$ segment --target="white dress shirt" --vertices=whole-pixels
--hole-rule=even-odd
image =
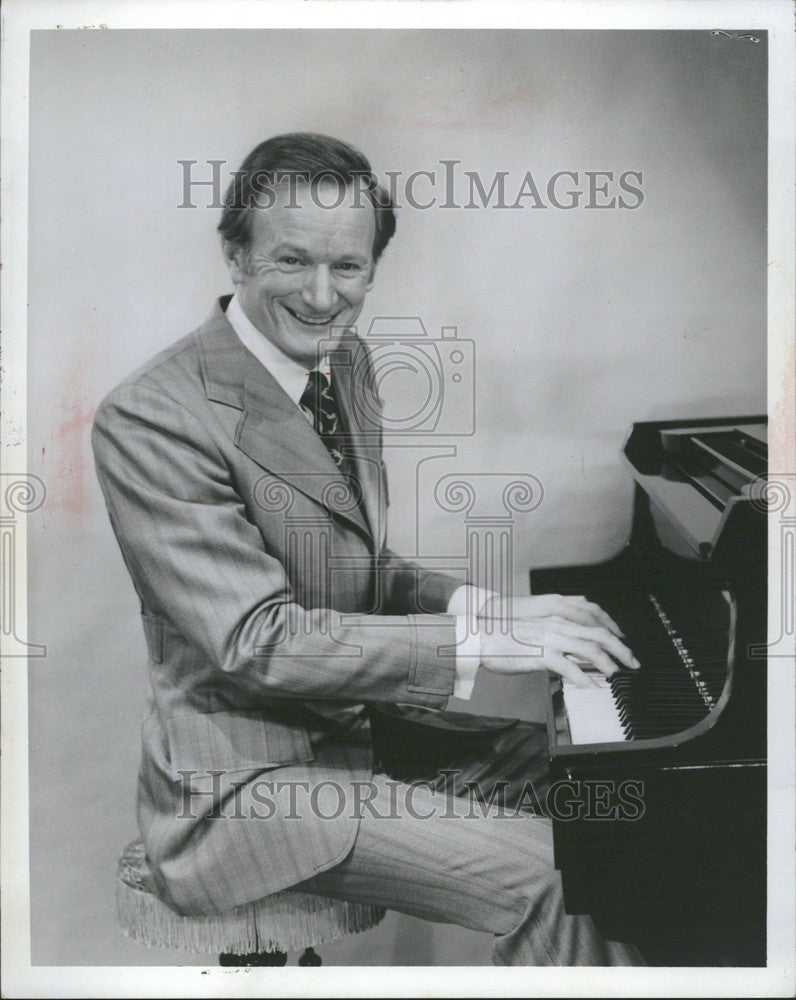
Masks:
[[[453,696],[465,700],[471,698],[480,661],[481,643],[476,621],[476,616],[485,603],[494,593],[484,589],[464,584],[452,594],[447,607],[447,613],[456,616],[456,640],[457,650]],[[287,356],[253,325],[234,294],[226,309],[226,317],[241,342],[267,370],[298,407],[304,392],[310,370]],[[316,369],[329,376],[331,371],[328,359],[324,358]],[[307,419],[312,423],[312,414],[302,408]]]

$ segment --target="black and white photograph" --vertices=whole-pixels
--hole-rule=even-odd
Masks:
[[[794,38],[790,3],[558,2],[58,3],[10,0],[3,17],[3,437],[2,450],[3,996],[782,996],[794,991],[793,735],[796,502],[793,246]]]

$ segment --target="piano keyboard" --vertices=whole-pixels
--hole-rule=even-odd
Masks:
[[[659,596],[648,594],[648,603],[622,609],[625,613],[610,611],[628,637],[628,643],[642,664],[638,671],[623,669],[609,678],[599,672],[586,670],[597,686],[585,689],[564,680],[562,690],[572,744],[614,743],[667,736],[689,728],[703,719],[717,703],[726,678],[727,628],[706,621],[698,601],[679,600],[671,611],[665,610]]]

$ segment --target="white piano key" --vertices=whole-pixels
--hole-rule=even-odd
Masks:
[[[622,727],[613,693],[607,681],[604,677],[599,687],[585,688],[578,687],[568,682],[563,683],[563,695],[573,745],[603,743],[626,742],[628,738]]]

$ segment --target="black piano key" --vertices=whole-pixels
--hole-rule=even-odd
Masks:
[[[609,679],[621,727],[630,739],[645,739],[672,734],[695,725],[705,717],[721,693],[726,677],[727,627],[706,621],[699,602],[692,594],[675,601],[667,597],[666,607],[655,597],[639,595],[622,601],[623,606],[606,608],[623,628],[629,644],[643,666],[637,671],[622,669]]]

